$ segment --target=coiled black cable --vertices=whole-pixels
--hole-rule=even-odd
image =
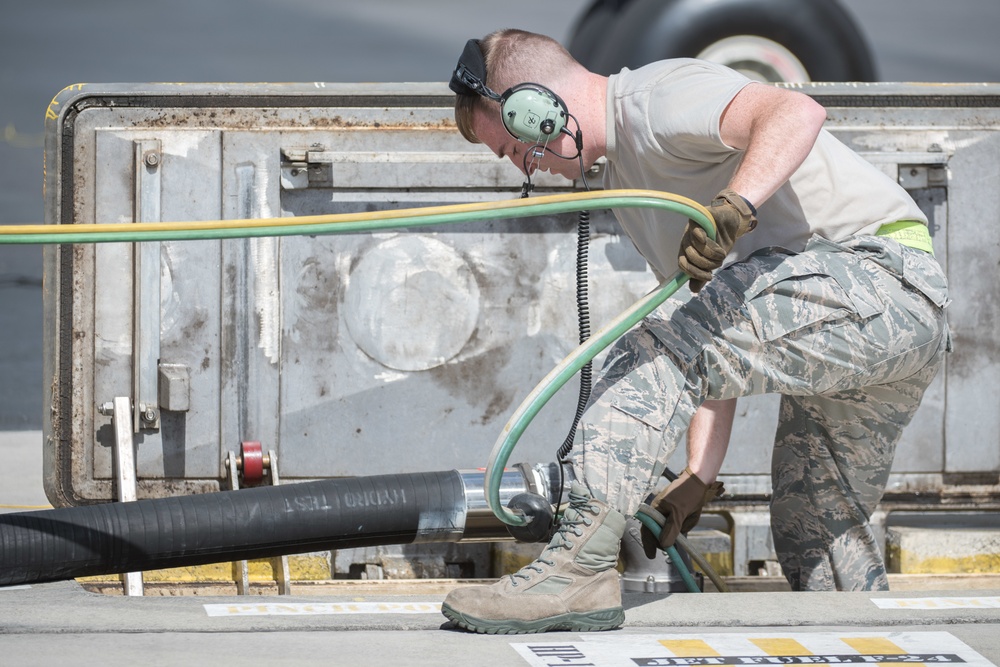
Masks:
[[[588,291],[589,271],[590,211],[579,211],[578,228],[576,270],[576,297],[578,314],[579,342],[584,343],[591,335]],[[580,389],[576,413],[566,438],[558,450],[557,456],[558,462],[565,463],[566,458],[573,447],[576,431],[588,404],[592,387],[592,362],[588,362],[580,371]]]
[[[589,270],[590,212],[583,210],[578,213],[578,228],[576,270],[576,293],[579,328],[579,341],[581,345],[591,336],[588,292]],[[557,451],[557,460],[562,464],[567,463],[566,458],[573,447],[576,431],[589,402],[592,386],[592,363],[588,362],[580,371],[580,390],[576,413],[566,439]],[[586,191],[590,191],[583,158],[583,142],[582,133],[577,122],[578,129],[575,138],[582,183]],[[562,489],[562,465],[560,465],[560,493]]]

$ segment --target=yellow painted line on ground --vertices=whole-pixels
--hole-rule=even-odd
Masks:
[[[842,641],[858,651],[864,653],[878,653],[899,654],[906,653],[898,645],[886,638],[882,637],[843,637]]]
[[[882,637],[843,637],[842,641],[860,653],[865,654],[882,654],[891,655],[908,653],[889,639]],[[925,663],[906,663],[921,666]],[[900,664],[898,663],[884,662],[881,664]]]
[[[779,656],[783,657],[798,656],[811,656],[815,654],[809,650],[798,641],[792,638],[751,638],[751,642],[763,650],[770,656]],[[828,665],[818,663],[815,667],[828,667]]]
[[[678,657],[716,657],[721,655],[703,640],[699,639],[681,639],[677,640],[660,640],[660,643]]]

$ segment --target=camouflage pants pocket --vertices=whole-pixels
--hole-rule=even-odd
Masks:
[[[775,341],[800,332],[808,332],[818,327],[835,325],[839,321],[862,321],[878,315],[884,311],[885,306],[864,272],[848,271],[841,262],[831,261],[829,255],[835,253],[840,257],[850,257],[851,252],[823,239],[815,239],[809,246],[814,249],[819,247],[823,252],[808,252],[784,257],[768,271],[759,276],[746,290],[745,297],[751,319],[758,336],[762,341]]]
[[[634,514],[643,498],[662,473],[665,463],[685,431],[695,410],[687,383],[677,361],[667,353],[661,342],[641,327],[626,334],[615,345],[593,390],[590,404],[579,429],[571,460],[578,479],[582,479],[595,496],[606,501],[627,516]]]

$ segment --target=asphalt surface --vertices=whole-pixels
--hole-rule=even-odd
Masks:
[[[785,593],[678,594],[667,596],[625,595],[626,625],[620,630],[601,633],[552,633],[528,636],[474,635],[454,628],[437,610],[443,595],[373,595],[361,589],[351,596],[296,596],[256,598],[172,597],[123,598],[90,593],[73,581],[20,588],[0,589],[0,663],[12,665],[191,665],[229,666],[326,664],[339,665],[566,665],[707,664],[678,660],[684,656],[726,656],[732,664],[783,664],[821,661],[801,656],[839,656],[839,662],[877,662],[888,653],[909,654],[914,662],[986,665],[1000,662],[1000,591],[965,591],[947,602],[935,591],[936,602],[927,601],[927,594]],[[880,599],[913,608],[882,609],[874,603]]]

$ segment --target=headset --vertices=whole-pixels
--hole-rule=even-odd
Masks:
[[[523,83],[512,86],[502,94],[498,94],[486,85],[486,63],[482,52],[480,39],[469,39],[465,46],[449,83],[450,89],[458,95],[472,96],[479,95],[499,104],[501,117],[504,127],[511,136],[520,142],[532,145],[524,154],[523,170],[527,176],[521,192],[522,199],[533,189],[530,176],[531,170],[530,165],[544,156],[545,150],[562,159],[580,161],[581,175],[585,188],[589,190],[582,158],[583,140],[579,122],[569,112],[566,104],[556,93],[541,84],[533,83]],[[561,155],[547,146],[560,132],[572,137],[577,151],[573,156]],[[572,132],[566,127],[569,118],[576,124],[576,133]]]
[[[486,64],[480,45],[480,40],[470,39],[466,44],[449,84],[450,90],[461,95],[479,95],[499,103],[503,125],[510,135],[521,142],[531,144],[545,144],[561,132],[574,136],[566,127],[570,115],[564,101],[549,88],[535,83],[520,83],[506,90],[501,96],[486,86]]]

